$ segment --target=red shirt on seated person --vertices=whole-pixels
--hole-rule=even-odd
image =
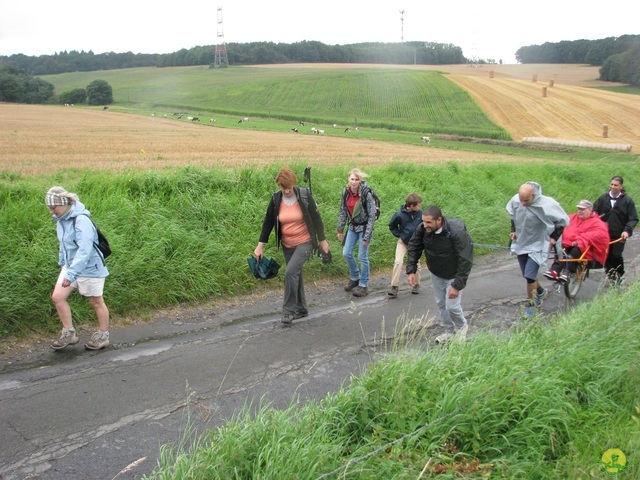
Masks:
[[[602,265],[606,260],[610,241],[607,223],[601,220],[598,214],[593,211],[593,204],[587,200],[581,200],[577,207],[579,211],[569,216],[571,222],[564,230],[562,236],[562,247],[574,258],[578,258],[589,247],[585,255],[585,259],[594,260]],[[575,256],[575,248],[579,249],[580,255]]]

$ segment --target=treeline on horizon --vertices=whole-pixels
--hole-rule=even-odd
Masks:
[[[439,65],[468,63],[460,47],[450,44],[422,42],[386,43],[366,43],[347,45],[327,45],[317,41],[304,41],[291,44],[267,42],[239,43],[225,44],[229,65],[243,65],[297,63],[357,63],[392,64],[432,64]],[[18,54],[7,56],[0,56],[0,67],[5,66],[17,68],[31,75],[48,75],[79,71],[90,71],[145,67],[169,67],[206,65],[214,66],[216,45],[192,47],[167,54],[159,54],[109,53],[95,54],[91,51],[81,51],[59,52],[53,55],[29,56]]]
[[[20,54],[0,57],[0,101],[24,103],[46,103],[54,97],[53,86],[35,77],[39,75],[52,75],[70,72],[82,72],[144,67],[214,66],[216,45],[186,48],[170,54],[96,53],[80,51],[60,52],[53,55],[31,56]],[[291,44],[264,42],[226,44],[226,51],[229,65],[283,64],[292,63],[343,63],[441,65],[475,63],[502,63],[502,59],[465,59],[460,47],[450,44],[423,42],[383,43],[365,43],[346,45],[327,45],[317,41],[303,41]],[[516,53],[516,59],[521,63],[574,63],[600,66],[600,80],[624,83],[640,87],[640,35],[625,35],[597,40],[566,41],[521,47]]]
[[[302,41],[290,44],[269,42],[229,43],[226,48],[229,65],[241,65],[295,63],[359,63],[436,65],[474,63],[502,63],[502,59],[465,59],[461,48],[452,44],[416,41],[399,43],[363,43],[343,45],[327,45],[317,41]],[[168,54],[103,53],[95,54],[91,51],[62,51],[52,55],[30,56],[19,54],[0,56],[0,65],[17,68],[31,75],[48,75],[79,71],[90,71],[145,67],[162,67],[214,65],[216,45],[209,45],[184,49]],[[625,35],[595,40],[584,40],[566,41],[521,47],[515,53],[517,61],[522,64],[537,63],[581,63],[602,67],[611,56],[624,54],[640,43],[640,35]]]

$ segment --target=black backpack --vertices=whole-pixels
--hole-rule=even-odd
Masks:
[[[87,216],[96,230],[98,238],[98,242],[96,244],[94,241],[94,247],[101,253],[103,260],[110,256],[112,252],[108,241],[106,237],[90,218]],[[73,217],[73,224],[75,230],[75,225],[76,217]]]

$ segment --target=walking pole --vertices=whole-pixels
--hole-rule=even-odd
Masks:
[[[304,182],[307,183],[308,183],[310,192],[312,195],[311,180],[311,166],[307,166],[304,171]]]

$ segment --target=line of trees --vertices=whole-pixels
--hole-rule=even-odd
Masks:
[[[385,43],[367,43],[348,45],[328,45],[315,41],[304,41],[291,44],[264,42],[242,43],[231,43],[227,45],[228,60],[231,65],[267,64],[280,63],[369,63],[392,64],[458,64],[467,62],[460,47],[450,44],[423,42]],[[159,67],[182,66],[213,65],[215,58],[215,45],[198,46],[168,54],[105,53],[96,55],[91,51],[79,51],[61,52],[54,55],[28,56],[20,54],[8,56],[0,56],[0,66],[10,66],[24,71],[32,75],[44,75],[78,71],[90,71],[155,66]]]
[[[640,86],[640,35],[624,35],[619,37],[610,37],[598,40],[585,40],[567,41],[522,47],[516,51],[516,59],[521,63],[554,63],[589,64],[595,66],[600,66],[600,80],[612,81],[630,84],[636,86]]]
[[[618,37],[609,37],[597,40],[587,40],[563,41],[555,43],[547,43],[522,47],[515,52],[517,61],[524,64],[531,63],[555,63],[588,64],[595,66],[601,66],[610,56],[624,53],[640,42],[640,35],[625,35]]]
[[[292,44],[265,42],[256,42],[243,44],[233,43],[227,45],[227,54],[230,65],[244,65],[286,63],[354,63],[439,65],[452,64],[461,64],[467,62],[460,47],[450,44],[423,42],[385,43],[364,43],[348,45],[328,45],[315,41],[303,41]],[[187,50],[165,55],[160,59],[159,66],[173,66],[213,64],[215,57],[215,46]]]
[[[62,104],[76,104],[87,103],[91,105],[107,105],[113,103],[113,96],[112,87],[104,80],[94,80],[84,89],[78,88],[61,94],[56,98],[54,94],[54,85],[15,67],[0,67],[0,101],[5,102],[33,104],[44,104],[56,102]]]
[[[629,84],[636,86],[640,86],[640,42],[626,52],[622,54],[613,55],[607,58],[600,69],[600,80],[619,82]]]

